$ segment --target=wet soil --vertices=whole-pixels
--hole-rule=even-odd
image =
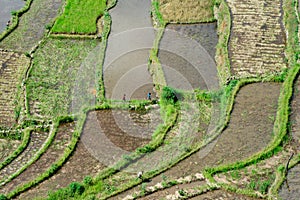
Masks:
[[[300,176],[299,178],[300,170],[300,166],[299,164],[289,170],[287,178],[287,181],[284,182],[281,189],[279,191],[279,197],[283,200],[298,200],[300,195]]]
[[[152,47],[155,35],[152,27],[150,14],[151,2],[150,0],[123,0],[117,2],[117,4],[110,12],[112,19],[111,33],[108,39],[107,48],[105,57],[103,70],[105,90],[105,94],[106,98],[115,99],[121,99],[125,93],[128,99],[145,99],[148,92],[154,93],[153,88],[153,82],[147,67],[149,55],[149,51]]]
[[[124,110],[104,110],[94,111],[89,113],[83,130],[82,139],[88,150],[101,162],[105,165],[111,165],[118,161],[125,155],[139,147],[143,146],[149,142],[154,131],[159,124],[162,123],[158,109],[147,112],[140,112]]]
[[[6,28],[7,23],[10,19],[11,22],[12,17],[11,12],[14,11],[20,10],[25,4],[24,0],[1,0],[0,3],[0,9],[1,7],[0,14],[0,33],[4,31]]]
[[[104,82],[106,90],[105,89],[105,94],[107,98],[117,99],[121,100],[124,94],[126,94],[126,100],[135,99],[146,99],[148,92],[152,93],[153,98],[156,96],[154,89],[153,81],[148,71],[147,65],[148,61],[149,53],[150,49],[141,49],[126,53],[118,58],[109,65],[104,72]]]
[[[293,151],[297,154],[295,155],[299,154],[300,150],[300,80],[299,76],[298,76],[294,86],[293,97],[291,104],[291,106],[292,110],[290,119],[291,121],[291,135],[293,139],[291,142],[294,147]],[[288,172],[287,182],[283,183],[281,190],[279,192],[279,196],[284,200],[288,199],[290,200],[294,200],[299,199],[300,193],[300,176],[299,178],[300,170],[300,165],[298,164]]]
[[[34,163],[31,165],[22,173],[17,177],[3,187],[0,191],[1,193],[6,194],[12,191],[17,187],[26,183],[26,182],[34,180],[36,178],[48,169],[49,169],[52,164],[63,155],[65,148],[69,143],[71,141],[74,125],[74,123],[61,124],[56,135],[52,143],[45,153]]]
[[[197,88],[213,90],[219,88],[218,75],[214,59],[215,53],[215,49],[218,39],[216,31],[216,23],[209,23],[207,24],[183,25],[168,25],[165,31],[159,46],[160,51],[158,56],[162,64],[164,73],[166,78],[167,84],[173,87],[180,89],[191,90]]]
[[[193,40],[194,40],[199,43],[199,45],[203,47],[209,54],[212,58],[215,58],[216,50],[216,46],[218,42],[217,27],[217,23],[215,22],[213,23],[209,23],[189,24],[168,24],[166,28],[180,33],[181,34],[186,36]]]
[[[181,177],[200,172],[206,167],[210,167],[233,162],[244,159],[260,151],[269,144],[272,138],[273,125],[277,108],[277,103],[280,91],[280,84],[274,83],[255,83],[242,87],[238,94],[237,94],[229,125],[217,139],[203,149],[182,161],[163,174],[171,179],[175,179]],[[159,176],[153,178],[149,185],[154,185],[163,179]],[[138,189],[137,187],[118,195],[123,197],[129,194]]]
[[[23,52],[30,52],[38,43],[44,35],[46,31],[45,27],[53,21],[57,15],[61,7],[64,0],[34,0],[29,10],[20,17],[20,20],[17,28],[0,43],[0,48]]]

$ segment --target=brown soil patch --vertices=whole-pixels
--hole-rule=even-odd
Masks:
[[[69,143],[72,137],[72,134],[74,130],[74,123],[70,123],[68,124],[64,124],[60,125],[60,126],[54,140],[50,146],[47,150],[37,161],[27,168],[24,172],[7,184],[2,188],[1,188],[0,192],[6,194],[10,192],[16,188],[17,187],[29,181],[33,180],[43,173],[44,172],[58,159],[62,156],[65,148]]]
[[[25,69],[29,67],[30,60],[24,55],[17,53],[4,51],[0,51],[0,117],[0,126],[11,127],[16,121],[16,112],[20,112],[15,110],[15,106],[16,108],[15,101],[17,100],[17,96],[18,86],[20,85],[25,72]]]
[[[100,161],[106,165],[113,165],[121,159],[127,154],[139,147],[143,146],[149,142],[154,131],[159,124],[162,123],[158,109],[151,110],[150,112],[139,112],[127,110],[121,110],[117,109],[115,110],[102,110],[90,112],[87,117],[87,120],[83,130],[82,139],[88,150]]]
[[[57,173],[49,179],[43,182],[36,187],[20,195],[17,199],[29,199],[27,200],[33,199],[37,197],[46,197],[49,190],[56,190],[68,186],[72,182],[80,182],[88,175],[94,176],[102,169],[105,167],[94,158],[87,150],[82,142],[79,142],[73,155]]]
[[[232,18],[232,23],[231,34],[229,44],[229,56],[231,60],[231,69],[232,75],[240,77],[250,77],[279,72],[284,68],[286,68],[286,64],[284,60],[285,42],[285,32],[282,22],[282,0],[251,0],[253,1],[245,0],[228,0],[228,4],[231,10]]]
[[[212,18],[213,20],[214,15],[213,10],[213,6],[214,2],[212,1],[196,0],[198,1],[192,0],[159,0],[160,6],[160,11],[163,15],[163,19],[169,22],[185,23],[192,22],[200,22],[211,21]]]

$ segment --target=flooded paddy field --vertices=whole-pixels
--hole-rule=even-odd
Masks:
[[[180,89],[190,90],[198,88],[211,90],[212,89],[217,89],[219,84],[216,66],[214,59],[216,50],[215,48],[218,40],[217,33],[216,23],[209,23],[205,24],[177,25],[168,25],[165,31],[159,47],[160,51],[158,56],[161,62],[168,86]]]
[[[1,0],[0,3],[0,9],[1,7],[0,14],[0,33],[4,31],[5,30],[7,26],[7,23],[10,19],[11,22],[12,17],[11,12],[14,11],[20,10],[25,4],[24,0]]]
[[[132,1],[118,1],[117,5],[112,9],[110,11],[112,22],[111,33],[108,39],[107,48],[104,63],[103,72],[103,76],[105,88],[105,94],[106,98],[117,99],[121,99],[125,93],[128,99],[145,99],[148,92],[153,93],[153,82],[147,67],[149,55],[149,51],[152,47],[155,36],[150,14],[151,4],[151,0],[134,0]],[[136,12],[132,12],[133,9]]]

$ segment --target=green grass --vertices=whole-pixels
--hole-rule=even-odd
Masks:
[[[104,11],[106,7],[106,0],[68,0],[63,13],[60,17],[58,17],[52,29],[52,32],[56,33],[60,33],[93,34],[97,31],[96,23],[99,16],[103,15]]]
[[[79,80],[84,83],[85,78],[95,78],[95,71],[89,69],[83,70],[85,72],[78,73],[82,63],[88,63],[92,61],[94,65],[98,62],[95,58],[97,58],[98,54],[95,48],[98,43],[96,40],[69,40],[49,39],[45,43],[41,45],[34,56],[33,62],[28,79],[26,82],[27,96],[29,104],[33,102],[39,102],[40,114],[49,118],[61,115],[68,115],[70,106],[72,101],[72,96],[74,85]],[[96,90],[96,86],[93,88],[85,88],[84,84],[79,84],[80,90],[85,90],[84,97],[89,94],[89,98],[93,98],[93,91]],[[92,52],[92,56],[88,58],[88,56],[90,52]],[[89,64],[84,67],[94,67]],[[33,106],[29,107],[33,112]]]

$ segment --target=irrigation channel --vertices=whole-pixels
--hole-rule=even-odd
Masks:
[[[1,7],[0,14],[0,33],[4,31],[5,30],[7,26],[7,22],[10,21],[11,21],[12,16],[11,13],[12,11],[16,11],[22,8],[25,4],[26,3],[22,0],[1,0],[0,3],[0,9]]]

